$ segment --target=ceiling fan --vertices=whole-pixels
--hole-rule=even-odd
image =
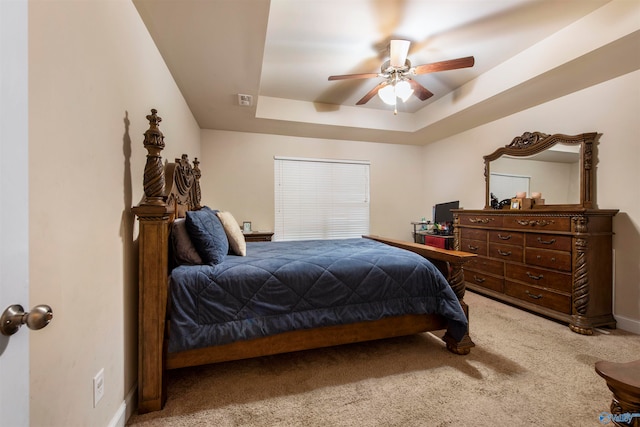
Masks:
[[[376,86],[357,102],[356,106],[365,104],[377,94],[386,103],[395,107],[393,114],[397,114],[397,97],[406,102],[412,94],[423,101],[434,95],[410,76],[449,70],[472,67],[475,61],[473,56],[421,65],[413,67],[407,58],[410,42],[406,40],[390,40],[390,59],[382,64],[380,73],[366,73],[329,76],[328,81],[352,79],[374,78],[378,77],[385,79]]]

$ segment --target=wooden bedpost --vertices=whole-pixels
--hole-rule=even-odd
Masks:
[[[144,175],[144,197],[140,204],[132,209],[139,220],[139,281],[138,378],[138,412],[143,413],[162,409],[166,397],[162,379],[164,367],[163,353],[167,288],[169,223],[174,207],[167,203],[165,192],[165,172],[160,153],[164,148],[164,137],[158,127],[161,119],[153,108],[147,118],[151,127],[145,132],[144,145],[148,152]]]
[[[201,172],[199,168],[200,163],[196,157],[193,162],[193,172],[195,180],[191,189],[190,198],[192,205],[192,210],[199,210],[202,206],[200,205],[201,197],[201,190],[199,181],[201,177]]]
[[[464,283],[464,275],[463,266],[469,259],[450,259],[448,261],[450,268],[450,273],[448,279],[448,281],[458,299],[467,319],[469,320],[469,308],[464,299],[464,295],[466,291],[466,287]],[[452,352],[458,354],[465,355],[469,353],[471,348],[475,346],[475,345],[471,339],[468,330],[463,339],[459,341],[459,342],[449,335],[448,330],[443,337],[448,349]]]
[[[159,124],[162,119],[157,114],[157,110],[152,108],[150,115],[145,116],[149,120],[150,128],[145,132],[144,145],[148,152],[144,172],[144,179],[143,183],[145,195],[141,205],[149,205],[166,206],[165,189],[165,182],[164,167],[162,163],[161,151],[165,148],[164,137],[162,133],[159,129]]]

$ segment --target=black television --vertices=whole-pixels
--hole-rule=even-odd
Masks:
[[[444,225],[453,223],[453,214],[450,210],[459,208],[459,201],[451,201],[453,202],[440,203],[433,206],[433,223]]]

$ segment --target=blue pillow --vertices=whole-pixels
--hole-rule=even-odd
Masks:
[[[215,211],[205,206],[197,211],[187,211],[185,221],[187,230],[196,249],[205,264],[215,265],[223,262],[229,250],[229,243],[224,228]]]

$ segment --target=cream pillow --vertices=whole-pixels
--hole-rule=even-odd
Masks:
[[[223,225],[226,234],[233,253],[242,256],[246,256],[246,241],[239,225],[231,213],[224,211],[218,211],[217,215]]]

